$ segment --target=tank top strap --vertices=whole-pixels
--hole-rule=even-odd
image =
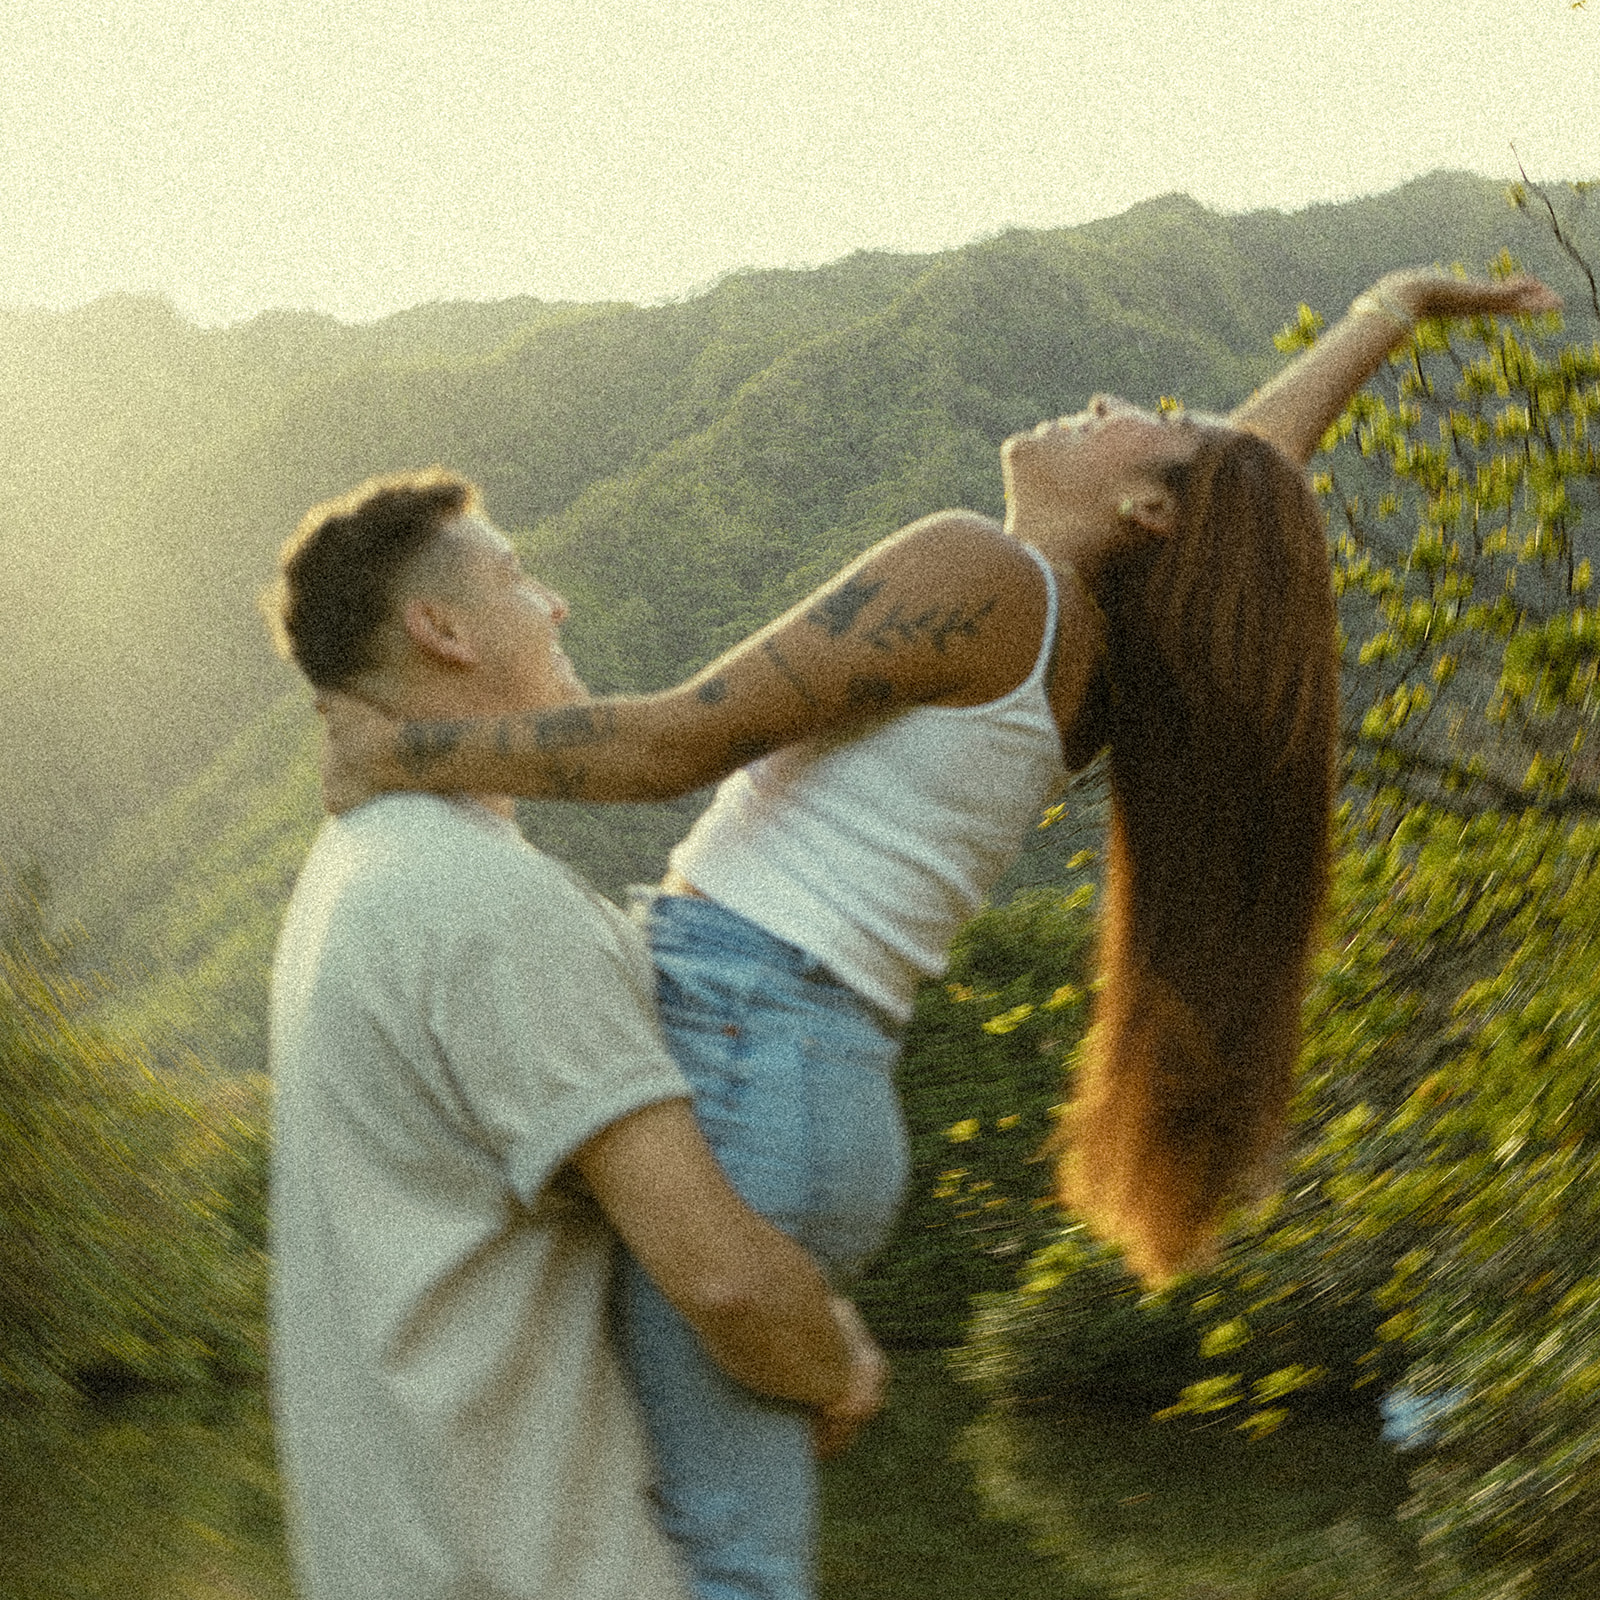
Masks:
[[[1047,608],[1038,657],[1028,677],[1015,692],[1031,687],[1043,679],[1054,656],[1059,622],[1059,586],[1054,568],[1037,548],[1025,543],[1022,547],[1038,566],[1045,581],[1047,596]]]

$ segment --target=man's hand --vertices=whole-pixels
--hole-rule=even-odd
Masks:
[[[844,1452],[861,1428],[883,1409],[890,1372],[887,1359],[871,1337],[852,1303],[835,1295],[830,1306],[850,1352],[851,1370],[846,1390],[831,1403],[818,1409],[814,1426],[814,1442],[818,1459],[828,1460]]]
[[[861,1359],[850,1342],[820,1270],[804,1247],[746,1206],[713,1155],[686,1099],[661,1102],[629,1113],[588,1139],[571,1158],[630,1252],[698,1336],[708,1355],[733,1379],[758,1392],[813,1408],[837,1401],[850,1388]]]
[[[317,699],[324,730],[321,763],[322,792],[325,809],[332,814],[341,814],[382,792],[411,786],[397,756],[399,724],[365,700],[335,692],[325,692]]]

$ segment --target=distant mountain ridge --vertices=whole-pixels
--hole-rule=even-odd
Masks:
[[[1271,338],[1303,299],[1331,318],[1382,270],[1419,259],[1480,265],[1507,247],[1563,287],[1573,275],[1549,239],[1507,207],[1500,185],[1442,172],[1377,198],[1301,212],[1220,216],[1176,195],[1079,228],[1005,234],[936,256],[857,255],[814,271],[735,274],[694,299],[664,306],[435,306],[358,329],[280,312],[231,329],[198,331],[152,301],[105,301],[62,319],[16,319],[0,387],[20,448],[0,488],[0,517],[18,536],[17,580],[0,603],[0,619],[23,670],[0,687],[0,705],[22,758],[0,775],[0,809],[14,842],[36,842],[65,888],[64,909],[86,918],[115,959],[177,974],[220,970],[222,948],[257,949],[257,913],[200,918],[210,931],[198,945],[180,933],[209,892],[223,911],[242,857],[213,846],[250,836],[249,816],[281,814],[268,855],[315,823],[302,701],[292,701],[294,677],[271,657],[253,604],[281,540],[307,505],[374,472],[444,461],[482,482],[489,509],[574,603],[569,649],[596,688],[655,687],[690,670],[895,525],[947,504],[999,511],[998,442],[1014,429],[1080,405],[1094,389],[1224,410],[1282,363]],[[611,886],[652,871],[685,809],[657,815],[543,807],[531,825]],[[248,749],[259,783],[208,785],[207,766],[222,748]]]

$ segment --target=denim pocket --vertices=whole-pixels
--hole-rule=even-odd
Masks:
[[[745,1202],[805,1244],[834,1273],[851,1273],[881,1245],[898,1211],[908,1171],[906,1137],[891,1074],[896,1044],[856,1025],[856,1020],[752,1000],[737,1016],[698,1007],[675,1008],[668,1039],[679,1059],[696,1058],[686,1070],[695,1087],[697,1115],[711,1147]]]
[[[898,1048],[890,1041],[860,1043],[814,1035],[803,1040],[809,1155],[808,1189],[802,1239],[835,1278],[853,1275],[882,1247],[899,1211],[909,1172],[908,1142],[891,1071]]]

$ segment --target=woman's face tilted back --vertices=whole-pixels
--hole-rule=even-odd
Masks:
[[[1048,558],[1073,562],[1089,580],[1103,556],[1144,534],[1169,532],[1180,507],[1165,481],[1169,468],[1191,455],[1199,443],[1199,426],[1182,412],[1153,413],[1109,396],[1095,396],[1081,413],[1049,422],[1006,440],[1000,453],[1006,493],[1008,531],[1040,549]]]

